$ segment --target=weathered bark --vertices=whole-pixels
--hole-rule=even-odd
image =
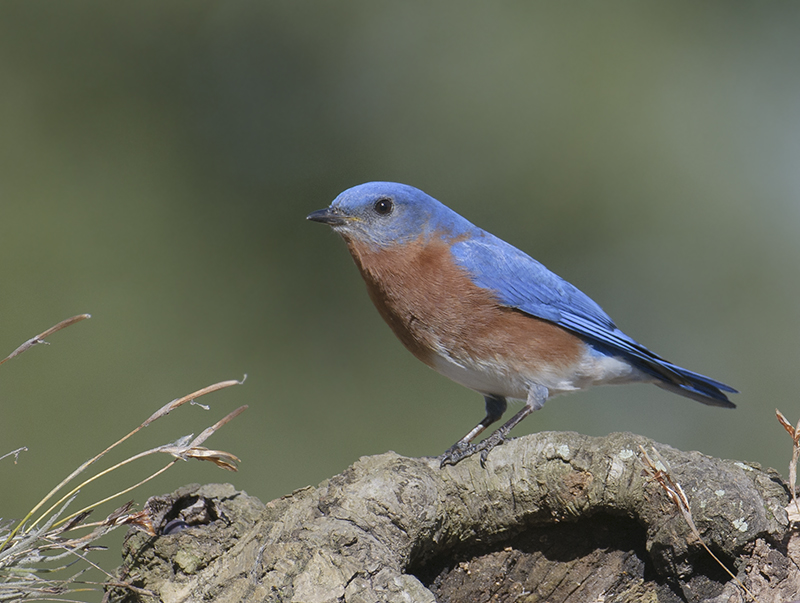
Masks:
[[[688,497],[695,522],[706,544],[762,602],[790,601],[800,597],[797,544],[788,533],[787,492],[778,475],[751,464],[711,458],[696,452],[683,452],[625,432],[598,439],[573,433],[545,432],[513,440],[492,451],[485,470],[474,457],[441,470],[435,458],[405,458],[393,453],[363,458],[337,476],[264,505],[229,486],[186,487],[160,501],[165,521],[178,517],[195,526],[157,539],[132,531],[126,540],[120,579],[157,593],[165,603],[184,601],[398,602],[469,601],[582,602],[701,601],[728,602],[750,600],[699,544],[684,519],[659,486],[645,475],[638,446],[655,447]],[[147,599],[129,591],[114,591],[110,600],[132,602]]]

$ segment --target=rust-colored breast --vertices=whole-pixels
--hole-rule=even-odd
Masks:
[[[566,368],[581,359],[584,347],[580,338],[553,324],[500,304],[491,291],[477,287],[464,269],[454,263],[449,243],[435,236],[426,241],[419,239],[413,242],[384,249],[375,249],[357,241],[347,240],[348,247],[365,280],[370,297],[384,319],[403,343],[417,358],[431,366],[437,354],[445,354],[458,361],[501,363],[516,371],[535,371],[552,367]]]

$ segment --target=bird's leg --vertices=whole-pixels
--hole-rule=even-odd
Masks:
[[[525,406],[503,425],[496,430],[488,437],[476,445],[467,442],[463,445],[465,438],[461,440],[443,455],[441,466],[448,464],[455,464],[461,460],[477,452],[481,452],[481,465],[485,467],[486,458],[491,450],[505,441],[509,432],[526,417],[534,411],[542,408],[549,394],[546,387],[533,384],[529,390]],[[478,430],[476,435],[483,430]]]
[[[485,462],[488,455],[491,450],[505,441],[509,432],[526,417],[534,411],[542,408],[550,393],[545,386],[533,384],[528,391],[528,396],[524,407],[510,419],[479,444],[477,448],[481,450],[480,462],[482,467],[485,467]]]
[[[507,408],[507,403],[505,398],[501,396],[489,395],[485,395],[485,401],[486,415],[483,420],[444,453],[441,458],[441,467],[448,465],[454,465],[464,458],[470,456],[480,449],[470,442],[483,432],[487,427],[500,419]]]

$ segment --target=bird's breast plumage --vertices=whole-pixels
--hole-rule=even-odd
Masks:
[[[444,236],[421,237],[417,240],[386,247],[375,247],[356,240],[347,240],[350,251],[366,283],[370,297],[381,315],[404,345],[420,360],[454,380],[480,392],[523,398],[531,382],[548,381],[556,390],[562,373],[571,375],[584,358],[587,347],[579,337],[551,323],[503,305],[491,290],[477,286],[464,268],[456,264],[450,249],[453,241]]]

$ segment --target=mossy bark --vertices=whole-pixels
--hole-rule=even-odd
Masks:
[[[517,601],[522,602],[746,601],[750,599],[698,543],[684,518],[657,483],[646,476],[638,446],[655,447],[688,497],[693,517],[705,543],[762,602],[789,601],[800,597],[797,544],[788,529],[786,488],[776,473],[748,463],[710,458],[697,452],[683,452],[625,432],[598,439],[574,433],[545,432],[509,441],[491,452],[485,470],[474,457],[442,470],[435,458],[407,458],[391,453],[361,459],[339,475],[265,505],[230,486],[189,486],[150,504],[162,526],[176,518],[189,528],[155,538],[136,531],[127,536],[119,579],[156,593],[164,603],[196,601],[240,602],[271,601],[318,603]],[[127,589],[109,592],[110,601],[145,601],[149,598]]]

